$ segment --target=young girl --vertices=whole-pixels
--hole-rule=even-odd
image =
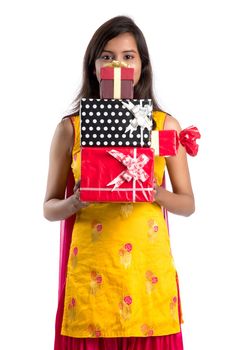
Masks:
[[[153,100],[153,108],[154,130],[173,129],[180,132],[181,128],[177,120],[160,109],[153,95],[151,65],[147,46],[142,32],[129,17],[119,16],[106,22],[96,31],[87,48],[84,58],[83,85],[76,100],[75,113],[64,118],[57,127],[51,145],[48,181],[44,204],[44,215],[49,221],[62,220],[59,301],[56,322],[55,349],[60,350],[130,349],[179,350],[183,349],[181,330],[181,316],[178,280],[171,253],[169,237],[162,207],[175,214],[189,216],[194,212],[194,201],[185,149],[179,145],[178,154],[172,157],[155,157],[155,190],[153,203],[89,203],[80,201],[79,183],[80,177],[80,130],[79,107],[81,97],[99,98],[99,90],[100,68],[106,63],[115,60],[125,62],[134,68],[134,98],[138,99],[149,98]],[[174,192],[167,191],[162,184],[166,166]]]

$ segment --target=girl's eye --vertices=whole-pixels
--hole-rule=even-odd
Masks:
[[[132,55],[128,54],[124,56],[125,61],[126,60],[129,60],[134,58]]]
[[[102,55],[100,58],[103,60],[113,60],[113,57],[110,55]]]

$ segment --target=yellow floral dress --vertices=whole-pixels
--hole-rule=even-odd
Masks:
[[[67,272],[63,320],[61,335],[80,338],[95,337],[102,337],[157,336],[171,334],[180,332],[180,326],[178,306],[178,293],[176,277],[176,271],[171,253],[169,236],[162,210],[156,203],[92,203],[77,213],[73,230]],[[80,124],[79,117],[72,117],[75,134],[73,153],[72,170],[76,182],[80,177]],[[155,175],[158,185],[162,184],[165,165],[165,157],[155,157]],[[163,129],[165,113],[161,112],[154,112],[153,116],[156,122],[158,130]]]

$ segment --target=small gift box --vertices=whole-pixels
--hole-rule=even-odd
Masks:
[[[100,72],[100,98],[104,98],[111,99],[111,98],[118,99],[122,98],[127,100],[127,98],[131,99],[133,98],[134,82],[134,69],[124,66],[121,62],[115,61],[108,66],[101,67]]]
[[[116,148],[106,147],[83,147],[81,151],[81,173],[80,198],[82,201],[99,202],[153,202],[154,162],[154,151],[150,148],[143,148],[121,147]]]
[[[184,147],[187,153],[191,156],[196,156],[198,152],[199,144],[198,146],[197,141],[201,136],[199,131],[196,126],[191,126],[185,129],[184,129],[178,133],[176,130],[168,130],[152,131],[151,146],[154,150],[155,155],[160,156],[175,156],[177,153],[179,145],[180,143]]]
[[[149,99],[132,100],[98,99],[90,99],[82,98],[80,106],[81,126],[81,146],[99,146],[103,147],[110,146],[120,146],[147,147],[151,147],[152,115],[152,101]]]
[[[155,150],[154,151],[155,155],[160,156],[173,156],[177,154],[179,143],[178,135],[176,130],[161,130],[157,131],[152,131],[151,147]]]

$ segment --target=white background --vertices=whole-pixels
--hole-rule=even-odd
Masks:
[[[185,350],[233,349],[233,324],[234,307],[233,268],[233,172],[231,168],[233,161],[233,61],[233,13],[230,1],[184,0],[171,1],[167,0],[144,1],[138,4],[134,1],[95,2],[68,0],[13,1],[9,0],[0,4],[0,95],[1,207],[0,260],[1,277],[0,294],[0,349],[53,350],[54,325],[57,303],[59,240],[59,223],[50,223],[43,218],[42,205],[46,183],[50,142],[57,124],[67,111],[80,86],[83,55],[92,34],[106,20],[116,15],[131,15],[142,30],[148,43],[154,70],[154,82],[156,95],[161,107],[178,119],[183,128],[193,124],[199,127],[202,134],[199,156],[189,159],[190,169],[196,200],[196,213],[188,218],[170,215],[170,229],[172,248],[180,279],[181,293],[185,323],[183,327]]]

